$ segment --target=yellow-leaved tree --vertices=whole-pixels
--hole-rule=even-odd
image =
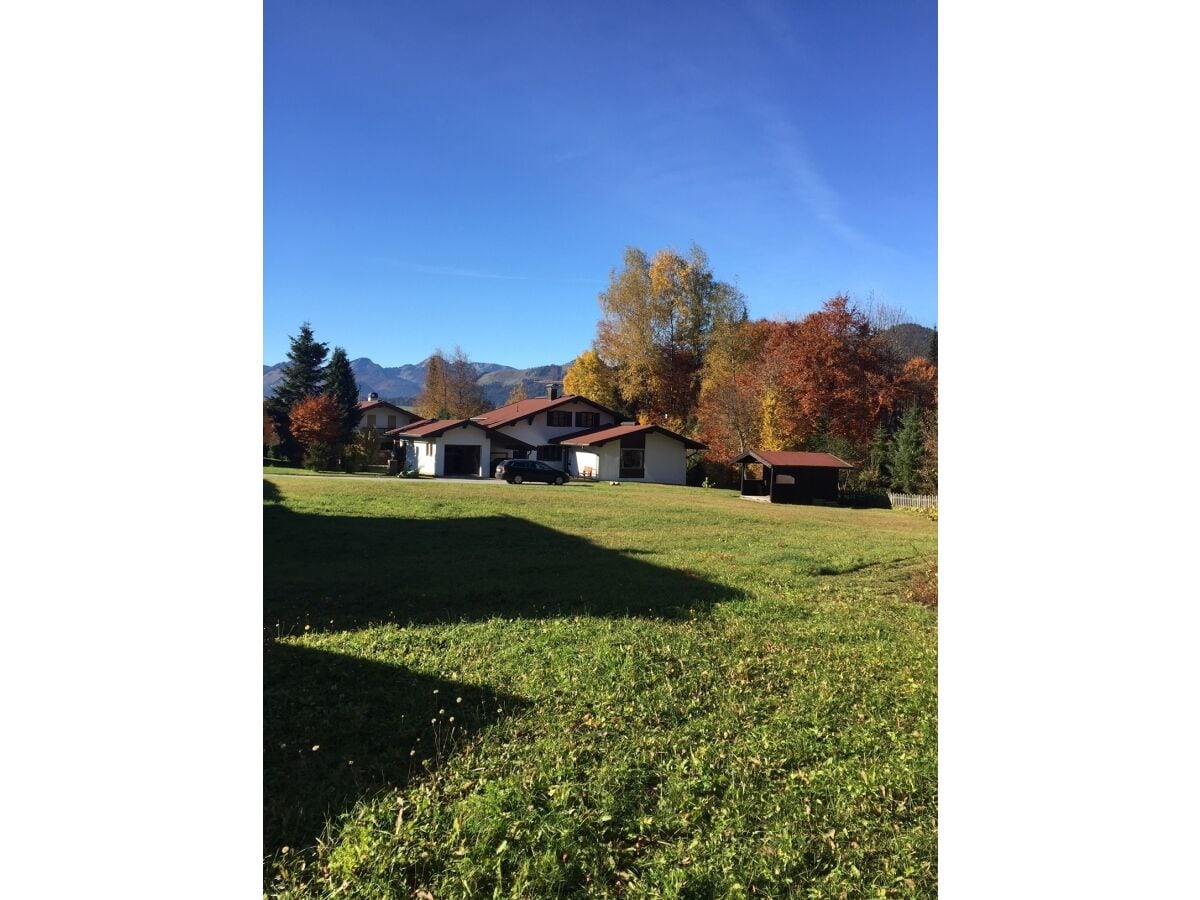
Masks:
[[[565,393],[580,395],[610,409],[617,410],[622,407],[617,386],[617,374],[615,369],[605,364],[594,349],[589,349],[578,356],[570,365],[563,382]]]

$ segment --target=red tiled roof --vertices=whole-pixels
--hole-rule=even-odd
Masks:
[[[614,412],[580,395],[571,394],[552,400],[546,397],[521,400],[476,416],[474,420],[493,428],[509,424],[519,420],[573,401],[585,403],[609,415],[618,416]]]
[[[630,435],[654,431],[683,442],[686,448],[704,450],[706,446],[660,426],[652,424],[626,424],[628,425],[608,426],[562,437],[551,438],[551,443],[556,443],[573,446],[585,446],[602,444]]]
[[[414,428],[420,427],[438,421],[432,418],[419,418],[403,426],[384,432],[387,434],[395,434],[409,431]]]
[[[430,419],[421,421],[386,433],[391,434],[402,434],[406,436],[425,437],[435,436],[456,426],[466,423],[483,428],[480,424],[467,419]]]
[[[855,468],[853,465],[829,453],[819,452],[750,450],[733,460],[734,464],[758,462],[771,466],[790,467],[850,468]]]
[[[501,432],[497,432],[478,421],[461,419],[430,419],[422,420],[400,428],[390,430],[384,433],[395,438],[434,438],[458,426],[469,425],[476,427],[502,442],[501,446],[519,449],[532,450],[533,446]]]

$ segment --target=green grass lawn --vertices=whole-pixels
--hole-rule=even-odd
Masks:
[[[904,599],[910,585],[936,561],[936,524],[918,513],[752,504],[727,491],[644,485],[493,486],[420,480],[302,478],[264,472],[264,826],[266,894],[287,897],[933,897],[937,886],[936,610]]]

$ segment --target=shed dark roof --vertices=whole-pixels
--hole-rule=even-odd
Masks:
[[[750,450],[733,460],[734,464],[759,462],[773,467],[808,467],[853,469],[853,465],[829,453],[817,452],[783,451]]]
[[[627,424],[629,425],[607,426],[561,437],[551,438],[549,442],[574,446],[600,445],[625,436],[653,431],[682,442],[687,449],[705,450],[706,446],[669,430],[661,426],[652,424]]]
[[[583,402],[617,419],[616,413],[580,395],[569,394],[553,400],[545,397],[521,400],[474,417],[476,421],[493,428],[513,423],[519,420],[557,407],[570,402]]]

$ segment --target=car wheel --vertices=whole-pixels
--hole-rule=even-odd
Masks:
[[[523,480],[521,475],[514,475],[510,483],[517,484],[521,484]]]
[[[554,485],[562,485],[564,482],[562,476],[556,476],[554,479]]]

